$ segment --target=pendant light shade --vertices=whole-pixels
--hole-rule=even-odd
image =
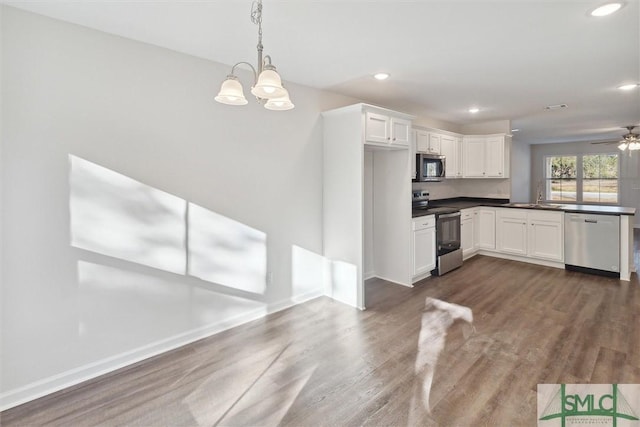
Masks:
[[[235,75],[229,74],[221,86],[221,88],[219,93],[214,99],[218,102],[229,105],[246,105],[248,102],[244,95],[242,86]]]
[[[235,74],[236,67],[246,64],[253,72],[253,79],[254,85],[251,89],[251,93],[256,97],[257,102],[267,109],[280,111],[293,109],[294,105],[291,101],[287,90],[283,87],[281,78],[272,62],[270,55],[263,55],[262,32],[262,0],[253,0],[250,17],[252,22],[258,26],[258,41],[257,46],[258,60],[256,68],[251,63],[243,61],[233,65],[230,73],[222,84],[219,93],[214,99],[218,102],[229,105],[246,105],[248,102],[244,95],[242,86]]]
[[[627,143],[623,142],[618,145],[618,149],[622,151],[625,151],[627,148]]]
[[[291,101],[287,90],[283,88],[285,95],[281,97],[277,98],[272,98],[267,101],[264,107],[267,109],[277,111],[281,111],[293,109],[295,106]]]
[[[258,80],[255,86],[251,89],[251,93],[260,98],[266,99],[279,98],[285,96],[285,90],[282,86],[281,78],[273,66],[268,64],[258,77]]]

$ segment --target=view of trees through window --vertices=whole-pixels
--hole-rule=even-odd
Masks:
[[[546,156],[545,173],[546,188],[545,197],[547,201],[571,201],[593,203],[617,203],[619,187],[618,176],[618,154],[591,154],[576,156]]]
[[[561,156],[557,157],[553,157],[547,157],[547,184],[546,199],[554,201],[576,201],[577,189],[577,156]]]
[[[582,200],[585,202],[608,203],[618,203],[618,155],[614,154],[603,154],[601,155],[585,155],[582,157],[583,165],[583,171]]]

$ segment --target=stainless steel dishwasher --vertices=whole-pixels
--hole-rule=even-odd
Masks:
[[[618,276],[620,265],[620,216],[589,214],[565,213],[565,268],[576,270],[587,270],[587,272],[602,273]]]

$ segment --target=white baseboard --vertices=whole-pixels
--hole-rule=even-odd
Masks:
[[[110,357],[90,363],[0,394],[0,412],[8,409],[89,380],[105,374],[188,344],[242,324],[261,318],[265,316],[324,295],[320,290],[294,296],[288,299],[272,303],[261,309],[242,314],[216,323],[208,325]]]
[[[504,259],[523,262],[533,264],[563,269],[565,268],[564,263],[555,261],[550,261],[539,259],[508,254],[493,251],[479,250],[475,255],[482,255],[494,257]]]

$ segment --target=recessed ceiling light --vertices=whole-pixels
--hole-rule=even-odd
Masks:
[[[378,80],[385,80],[389,78],[391,76],[387,73],[375,73],[373,77]]]
[[[634,83],[632,84],[627,84],[619,86],[618,89],[627,91],[640,87],[640,83]]]
[[[591,15],[595,17],[600,17],[609,15],[615,12],[621,8],[622,7],[622,3],[616,2],[612,3],[608,3],[601,6],[595,9],[591,12]]]
[[[480,110],[480,109],[476,107],[473,107],[468,110],[470,114],[471,113],[474,114],[479,112]]]
[[[543,108],[546,110],[554,110],[567,108],[569,106],[566,104],[558,104],[554,105],[550,105]]]

